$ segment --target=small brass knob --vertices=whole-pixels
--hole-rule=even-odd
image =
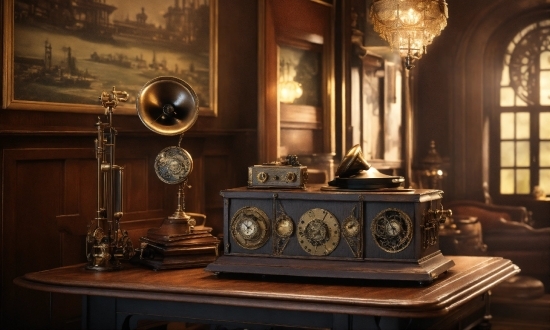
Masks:
[[[293,182],[295,181],[297,177],[295,173],[291,172],[288,172],[286,175],[286,181],[289,182]]]
[[[259,172],[257,175],[257,179],[262,183],[266,182],[268,178],[268,174],[265,172]]]

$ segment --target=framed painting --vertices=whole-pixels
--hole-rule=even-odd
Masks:
[[[161,76],[177,77],[187,82],[199,96],[200,115],[217,116],[217,0],[135,0],[73,1],[51,0],[7,0],[2,2],[3,10],[3,55],[2,108],[10,109],[73,112],[102,112],[98,99],[103,91],[109,91],[113,88],[130,93],[128,102],[120,103],[117,109],[120,114],[135,114],[135,100],[141,88],[151,79]]]

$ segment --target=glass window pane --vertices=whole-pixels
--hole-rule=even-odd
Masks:
[[[501,139],[513,139],[515,135],[514,134],[514,113],[509,112],[505,112],[500,114],[500,131]]]
[[[529,142],[527,141],[521,141],[516,143],[516,166],[521,167],[528,167],[530,164],[530,155]]]
[[[516,114],[516,139],[528,139],[530,136],[530,114],[526,112],[520,112]]]
[[[540,104],[543,105],[550,105],[550,71],[541,71],[540,74]]]
[[[502,169],[500,172],[500,193],[503,194],[513,194],[514,192],[514,170],[508,169]]]
[[[512,87],[502,87],[500,91],[500,106],[505,107],[515,106],[514,105],[515,93]]]
[[[544,191],[546,195],[549,195],[550,193],[550,169],[541,169],[539,173],[539,185]]]
[[[516,44],[516,43],[518,40],[518,36],[515,36],[513,41],[509,43],[509,44],[507,48],[507,53],[512,54],[515,48]]]
[[[505,54],[504,58],[504,62],[502,74],[501,79],[501,86],[503,87],[508,86],[510,85],[509,72],[509,67],[507,63],[509,63],[510,59],[511,56],[509,54]]]
[[[500,166],[503,167],[513,167],[515,163],[515,159],[514,142],[510,141],[506,141],[508,142],[501,142],[501,161]]]
[[[539,121],[539,125],[540,139],[550,139],[550,112],[543,112],[541,113],[540,114]]]
[[[518,169],[516,172],[516,193],[521,194],[529,194],[530,192],[530,171],[527,169]]]
[[[546,70],[550,69],[550,51],[545,51],[541,53],[540,58],[540,69],[542,70]]]
[[[545,142],[540,142],[539,147],[539,165],[542,167],[546,166],[550,166],[550,142],[548,141],[543,141]]]
[[[518,96],[517,96],[515,101],[515,105],[519,107],[522,106],[527,106],[527,103]]]

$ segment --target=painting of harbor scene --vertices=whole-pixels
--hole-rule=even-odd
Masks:
[[[197,93],[201,110],[212,111],[212,81],[215,76],[212,59],[213,37],[212,10],[216,0],[72,0],[14,0],[13,66],[13,100],[45,102],[79,105],[100,105],[98,98],[102,91],[109,91],[115,86],[117,90],[126,91],[130,96],[127,103],[119,106],[135,109],[135,100],[140,89],[150,80],[159,76],[173,76],[185,80]]]

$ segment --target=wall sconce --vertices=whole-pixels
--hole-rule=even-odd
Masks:
[[[448,12],[447,3],[443,0],[374,0],[370,9],[370,14],[375,30],[383,39],[387,41],[394,50],[398,50],[400,54],[405,60],[405,67],[411,70],[413,60],[420,59],[422,55],[426,53],[426,48],[441,31],[447,26]]]
[[[291,77],[290,72],[290,63],[283,60],[280,64],[280,76],[278,86],[278,93],[279,101],[283,103],[293,103],[297,99],[301,97],[303,93],[302,85],[294,80],[294,77]]]

